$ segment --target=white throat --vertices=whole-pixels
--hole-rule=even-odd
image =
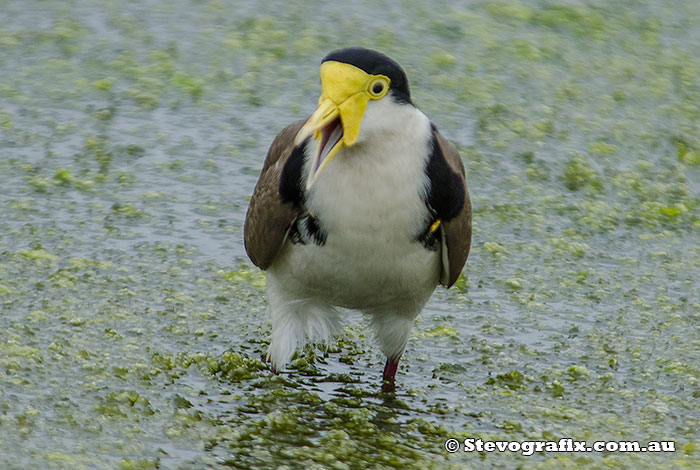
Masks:
[[[410,105],[394,103],[390,98],[368,103],[357,141],[353,146],[343,148],[329,164],[311,189],[306,199],[307,208],[311,214],[320,218],[329,234],[370,230],[390,231],[392,236],[414,237],[425,222],[425,196],[428,189],[428,181],[425,169],[431,148],[431,125],[429,119],[418,109]]]

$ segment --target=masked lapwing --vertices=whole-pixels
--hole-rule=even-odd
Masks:
[[[329,341],[339,325],[339,308],[358,310],[366,315],[378,343],[387,359],[382,378],[392,383],[415,319],[439,283],[449,288],[458,278],[468,256],[471,239],[471,207],[462,160],[454,147],[439,133],[428,117],[413,105],[405,72],[395,61],[378,52],[362,48],[346,48],[329,53],[322,61],[320,69],[321,94],[316,111],[307,119],[293,123],[280,132],[269,149],[247,212],[244,232],[245,248],[252,262],[266,272],[266,287],[272,330],[268,354],[274,372],[282,370],[298,348],[306,344]]]

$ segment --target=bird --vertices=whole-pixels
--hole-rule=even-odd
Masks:
[[[272,326],[267,358],[275,375],[285,368],[296,351],[307,344],[327,344],[340,329],[342,309],[362,311],[386,360],[382,375],[383,383],[392,385],[415,320],[438,285],[453,286],[466,262],[471,244],[472,212],[464,165],[455,147],[439,132],[433,122],[412,103],[407,75],[398,63],[378,51],[357,47],[335,50],[323,57],[320,67],[321,94],[314,114],[282,129],[270,146],[248,207],[244,228],[244,245],[251,262],[266,272],[267,305]]]

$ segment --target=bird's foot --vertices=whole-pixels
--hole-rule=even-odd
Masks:
[[[275,375],[279,375],[279,373],[277,369],[276,369],[274,365],[271,365],[270,369],[272,374]]]
[[[381,389],[382,393],[389,394],[394,394],[396,390],[395,381],[393,378],[391,379],[385,379],[383,380]]]

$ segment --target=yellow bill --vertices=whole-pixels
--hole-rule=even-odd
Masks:
[[[295,144],[299,145],[312,135],[317,143],[309,171],[306,186],[307,190],[313,185],[322,171],[344,146],[351,146],[356,142],[360,129],[361,122],[369,100],[383,98],[389,90],[390,79],[383,75],[371,75],[352,65],[334,61],[326,61],[321,66],[321,80],[322,92],[317,109],[307,121],[295,137]]]

